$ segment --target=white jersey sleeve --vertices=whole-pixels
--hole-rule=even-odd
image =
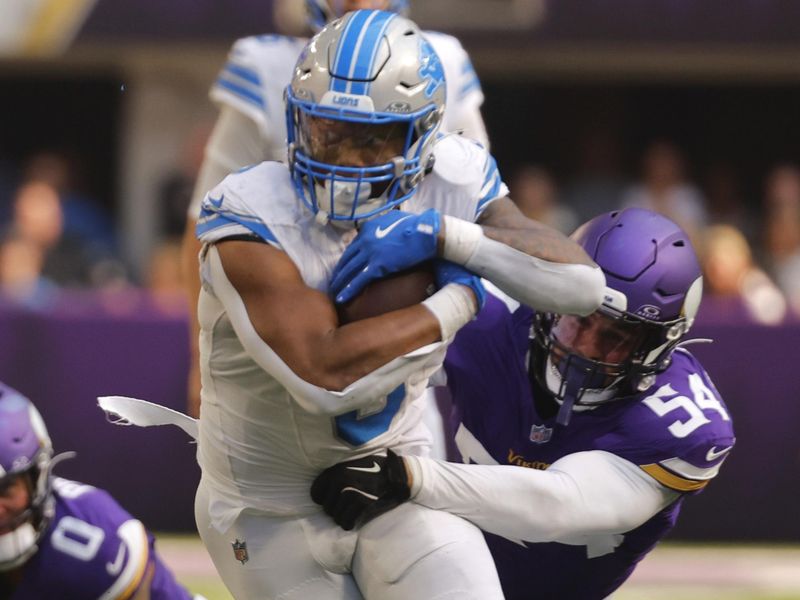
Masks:
[[[210,92],[211,99],[218,104],[232,106],[252,119],[258,126],[263,136],[272,140],[272,146],[284,146],[286,134],[283,93],[291,78],[295,63],[306,42],[303,38],[271,35],[243,38],[235,42],[229,54],[227,62],[220,73]]]
[[[295,63],[305,44],[306,39],[272,35],[245,37],[234,43],[227,60],[210,91],[210,98],[220,106],[220,114],[207,144],[204,161],[198,176],[188,214],[190,218],[197,219],[201,202],[205,194],[228,174],[247,166],[267,160],[284,161],[286,156],[286,127],[283,94],[290,81]]]
[[[198,217],[201,203],[206,193],[217,185],[229,174],[247,166],[275,157],[264,139],[249,117],[230,106],[223,106],[205,148],[204,159],[196,180],[190,205],[188,211],[188,217],[195,221]]]
[[[235,235],[253,235],[281,250],[280,244],[263,218],[248,199],[246,192],[249,187],[242,188],[239,177],[229,176],[207,194],[201,204],[196,234],[201,243],[213,243]],[[270,164],[265,163],[256,168],[263,170]],[[275,169],[279,174],[282,169]]]
[[[480,111],[484,98],[479,79],[467,53],[457,38],[439,32],[427,31],[423,33],[433,47],[442,62],[446,80],[446,108],[443,126],[445,132],[463,132],[464,136],[477,140],[488,149],[488,138]]]
[[[440,136],[434,149],[434,165],[432,171],[423,180],[416,194],[409,199],[405,209],[411,212],[422,212],[429,208],[435,208],[444,214],[472,222],[477,221],[487,206],[496,200],[507,196],[509,191],[501,176],[494,158],[482,145],[473,140],[452,134]]]
[[[467,519],[486,531],[515,541],[580,543],[583,536],[624,533],[639,526],[679,497],[679,493],[669,489],[649,477],[633,463],[603,450],[570,454],[556,461],[546,471],[501,465],[462,465],[418,457],[405,457],[414,477],[414,501],[434,509],[447,511]]]

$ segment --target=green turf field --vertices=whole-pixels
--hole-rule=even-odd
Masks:
[[[613,596],[614,600],[800,600],[800,546],[732,545],[694,545],[674,544],[662,544],[645,559],[629,581]],[[209,600],[231,600],[230,596],[217,576],[210,560],[198,538],[191,536],[158,535],[158,548],[166,563],[172,568],[179,580],[195,593],[203,594]]]

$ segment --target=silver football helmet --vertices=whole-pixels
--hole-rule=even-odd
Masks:
[[[322,220],[350,224],[388,210],[413,195],[419,182],[432,167],[432,149],[445,107],[445,80],[441,61],[415,23],[393,12],[362,10],[350,13],[328,25],[311,40],[301,54],[286,93],[289,164],[298,196]]]

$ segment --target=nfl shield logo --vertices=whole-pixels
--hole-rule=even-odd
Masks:
[[[232,542],[233,551],[235,559],[243,565],[249,560],[249,557],[247,549],[247,545],[245,541],[240,542],[237,538],[233,544]]]
[[[533,425],[531,429],[530,436],[530,440],[535,443],[539,444],[543,444],[550,441],[552,434],[553,430],[552,428],[548,428],[543,425]]]

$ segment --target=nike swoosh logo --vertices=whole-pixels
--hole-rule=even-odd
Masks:
[[[412,217],[414,215],[408,215],[396,221],[384,229],[379,226],[375,231],[375,237],[378,239],[382,239],[387,235],[397,226],[404,221]]]
[[[380,471],[380,467],[376,461],[373,461],[373,467],[347,467],[347,469],[369,473],[377,473]]]
[[[728,452],[732,449],[732,445],[716,452],[716,445],[707,452],[706,457],[706,462],[710,462],[716,459],[722,455]]]
[[[217,208],[221,208],[224,198],[224,193],[219,199],[215,199],[209,196],[209,201],[213,206]]]
[[[341,489],[341,493],[348,491],[353,491],[372,500],[378,500],[378,496],[373,495],[358,489],[354,487],[346,487]]]

